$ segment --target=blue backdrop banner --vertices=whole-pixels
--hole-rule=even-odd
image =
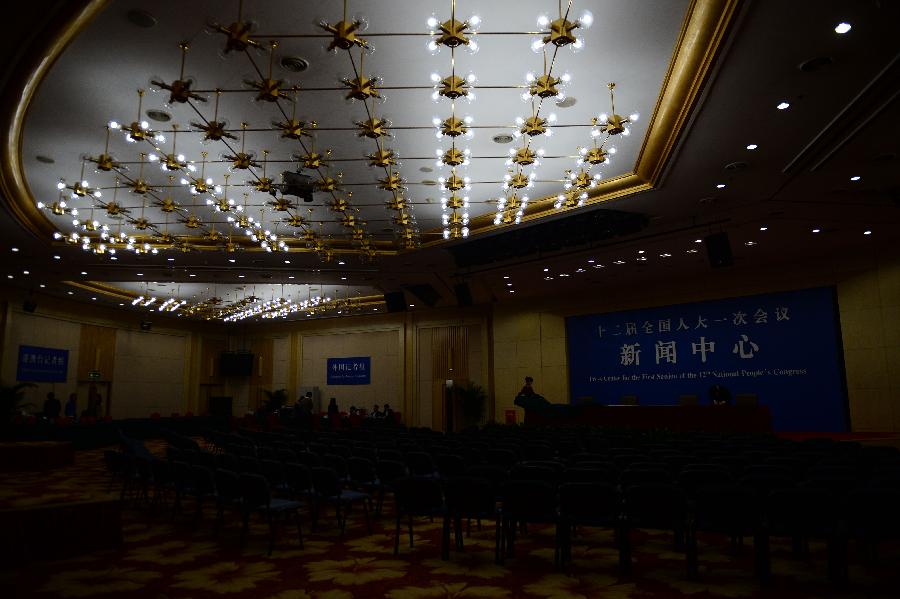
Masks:
[[[641,405],[676,405],[680,395],[699,395],[701,403],[709,403],[709,387],[720,384],[733,394],[756,393],[760,404],[769,406],[775,430],[804,430],[843,431],[847,429],[846,394],[834,289],[830,287],[743,297],[622,312],[570,317],[566,319],[571,399],[590,395],[595,403],[618,403],[622,395],[637,395]]]
[[[65,382],[67,377],[68,355],[68,350],[21,345],[20,344],[16,380],[24,382]]]
[[[349,357],[345,358],[327,358],[327,385],[366,385],[371,383],[371,357]]]

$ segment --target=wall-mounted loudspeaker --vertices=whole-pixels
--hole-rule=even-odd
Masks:
[[[387,310],[389,313],[406,311],[407,307],[403,291],[395,291],[393,292],[388,292],[384,294],[384,300],[386,304]]]
[[[454,289],[457,300],[458,306],[471,306],[473,302],[470,289],[467,283],[463,282],[454,285]]]
[[[440,295],[432,285],[426,283],[424,284],[415,284],[403,286],[405,289],[410,292],[421,301],[421,302],[429,307],[434,307],[440,298]]]
[[[30,298],[23,300],[23,311],[30,313],[35,313],[37,306],[37,302]]]
[[[152,322],[150,321],[146,321],[142,320],[140,323],[140,330],[145,331],[150,331],[152,327]]]
[[[733,262],[733,256],[727,232],[721,232],[706,236],[703,240],[707,251],[710,264],[712,268],[732,266]]]

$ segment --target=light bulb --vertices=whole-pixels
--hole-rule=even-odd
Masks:
[[[472,15],[468,20],[469,25],[470,25],[474,28],[476,28],[480,26],[481,22],[481,18],[477,15]]]
[[[433,40],[431,40],[427,43],[426,47],[428,51],[432,54],[436,54],[439,49],[439,45]]]
[[[629,115],[629,120],[630,122],[634,122],[638,121],[639,117],[640,117],[639,113],[633,113]]]
[[[472,116],[467,116],[463,119],[466,125],[471,125],[473,121],[474,120]]]
[[[544,47],[544,43],[541,38],[537,38],[532,41],[531,47],[532,51],[536,52],[540,52]]]
[[[469,84],[473,84],[476,80],[476,77],[474,73],[469,73],[466,78]]]
[[[593,24],[594,18],[592,13],[588,10],[584,10],[581,15],[578,19],[578,22],[581,27],[588,28]]]
[[[547,120],[551,123],[555,123],[557,119],[557,115],[554,113],[550,113]]]
[[[560,78],[563,83],[569,83],[571,80],[571,75],[568,73],[564,73]]]
[[[439,117],[433,117],[432,122],[434,126],[438,127],[440,126],[442,121],[441,120]]]
[[[435,72],[432,72],[430,76],[432,82],[437,83],[441,81],[441,78],[439,74]]]
[[[573,45],[572,46],[574,51],[578,51],[582,49],[584,47],[584,43],[583,38],[577,38]]]
[[[145,130],[149,129],[149,123],[145,120],[140,122],[140,127]]]
[[[542,14],[538,16],[537,21],[538,26],[542,27],[546,27],[549,25],[550,21],[549,17],[545,14]]]
[[[108,126],[112,129],[117,129],[120,127],[119,123],[114,120],[110,120],[112,121],[109,121]]]
[[[525,78],[528,83],[532,83],[535,79],[535,76],[533,72],[528,72],[525,77]]]
[[[437,27],[439,23],[437,19],[433,16],[427,19],[427,26],[433,29]]]
[[[64,182],[61,181],[57,183],[57,189],[61,190],[65,188],[66,187]]]
[[[476,41],[472,40],[467,46],[470,52],[470,53],[474,54],[478,52],[480,48],[479,44]]]

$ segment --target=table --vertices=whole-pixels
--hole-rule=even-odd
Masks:
[[[743,432],[768,432],[772,430],[771,415],[767,406],[683,406],[569,405],[555,404],[546,410],[525,410],[525,422],[526,426],[596,426],[614,428],[663,429],[677,431]]]

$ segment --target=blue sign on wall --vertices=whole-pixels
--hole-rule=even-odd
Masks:
[[[637,395],[641,404],[658,405],[676,404],[680,395],[697,395],[707,404],[709,388],[718,383],[734,394],[756,393],[760,404],[769,406],[775,430],[846,431],[846,394],[833,287],[751,296],[614,313],[567,317],[570,387],[572,399],[591,395],[596,403],[618,403],[622,395]]]
[[[67,377],[68,355],[68,350],[21,345],[20,344],[16,380],[24,382],[65,382]]]
[[[366,385],[371,383],[371,357],[349,357],[345,358],[327,358],[327,385]]]

